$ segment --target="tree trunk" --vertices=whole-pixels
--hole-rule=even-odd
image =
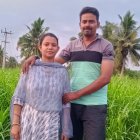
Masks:
[[[120,47],[119,48],[115,50],[115,60],[114,73],[116,74],[120,74],[121,72],[122,67],[123,63],[123,57],[121,52]]]
[[[121,70],[121,72],[120,76],[122,77],[124,75],[125,65],[125,60],[127,59],[123,58],[123,62]]]

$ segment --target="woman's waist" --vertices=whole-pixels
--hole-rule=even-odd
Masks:
[[[35,102],[30,100],[26,100],[26,101],[24,105],[28,105],[32,107],[34,109],[39,111],[52,112],[61,112],[62,110],[62,103],[56,103],[58,102],[53,103],[47,102],[48,103],[40,102]]]

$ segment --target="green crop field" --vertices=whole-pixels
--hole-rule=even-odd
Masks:
[[[132,78],[131,78],[127,76],[121,78],[118,76],[114,76],[111,81],[111,84],[109,84],[108,101],[108,108],[107,129],[107,140],[140,140],[140,79]],[[19,69],[7,69],[3,71],[0,68],[0,140],[9,140],[9,136],[10,124],[9,109],[11,97],[13,93],[17,83],[20,71]]]
[[[134,79],[127,77],[119,78],[121,77],[116,76],[114,77],[113,77],[110,85],[109,86],[109,92],[108,96],[109,100],[108,103],[109,109],[108,113],[107,130],[107,140],[140,140],[140,79]]]
[[[1,69],[0,72],[0,140],[7,140],[11,139],[9,138],[10,132],[9,134],[10,126],[10,119],[9,114],[10,116],[9,109],[11,97],[13,93],[17,83],[19,75],[19,69],[7,69],[3,71]]]

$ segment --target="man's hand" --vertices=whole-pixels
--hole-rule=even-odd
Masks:
[[[36,59],[35,56],[31,56],[26,60],[25,61],[22,66],[22,71],[23,73],[27,73],[29,71],[29,67],[33,65],[34,64]]]
[[[20,140],[20,126],[18,125],[13,125],[11,129],[11,135],[14,140]]]
[[[65,104],[73,100],[79,99],[81,97],[79,92],[77,90],[76,92],[72,92],[64,94],[62,98],[64,104]]]
[[[61,140],[69,140],[69,138],[68,138],[62,134],[61,136]]]

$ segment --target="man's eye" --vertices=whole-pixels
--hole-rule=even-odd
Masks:
[[[96,22],[92,20],[88,22],[92,24]]]
[[[88,21],[82,21],[83,25],[84,24]]]

